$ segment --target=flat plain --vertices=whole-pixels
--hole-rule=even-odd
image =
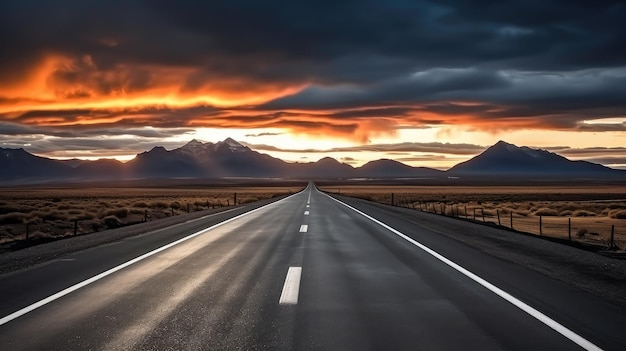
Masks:
[[[185,213],[232,206],[289,194],[302,190],[301,186],[257,186],[169,187],[57,187],[3,188],[0,192],[0,244],[27,239],[56,238],[96,232],[146,221],[150,221]]]

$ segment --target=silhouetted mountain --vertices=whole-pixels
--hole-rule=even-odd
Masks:
[[[61,163],[72,168],[76,168],[82,165],[90,163],[92,161],[74,158],[73,159],[61,160],[57,160]]]
[[[93,161],[73,160],[61,161],[35,156],[22,149],[0,149],[0,181],[7,183],[30,183],[50,181],[70,181],[179,178],[212,178],[235,177],[268,178],[285,177],[315,179],[326,178],[413,178],[444,179],[450,176],[468,178],[493,179],[507,177],[522,179],[526,177],[574,179],[586,178],[601,179],[626,179],[626,172],[583,161],[571,161],[559,155],[546,151],[517,146],[501,141],[470,160],[456,165],[446,172],[422,167],[412,167],[393,160],[385,159],[370,162],[357,168],[328,157],[309,163],[290,163],[253,150],[228,137],[223,141],[215,143],[205,143],[193,140],[178,149],[169,150],[159,146],[141,153],[127,163],[109,159]]]
[[[97,180],[120,179],[126,178],[126,167],[124,163],[114,159],[100,159],[95,161],[87,161],[76,167],[75,175],[80,179]]]
[[[467,161],[458,164],[447,171],[450,175],[461,176],[477,176],[481,175],[498,176],[526,176],[579,178],[626,175],[626,172],[616,170],[597,164],[584,161],[572,161],[560,155],[544,150],[518,146],[500,141],[482,153]]]
[[[20,148],[18,149],[0,148],[0,180],[4,181],[17,180],[27,182],[45,180],[51,180],[67,178],[71,177],[73,173],[73,169],[69,166],[65,165],[58,161],[33,155]]]
[[[322,178],[324,177],[329,178],[347,178],[352,177],[355,175],[353,167],[345,163],[341,163],[335,159],[330,157],[325,157],[316,162],[302,163],[294,163],[289,166],[291,174],[293,174],[297,177]]]
[[[414,178],[418,177],[423,178],[438,177],[442,176],[445,172],[439,170],[423,167],[412,167],[397,161],[388,159],[381,159],[379,160],[371,161],[356,169],[356,173],[361,177],[366,177],[370,178],[374,177],[379,178],[387,177],[400,178]]]

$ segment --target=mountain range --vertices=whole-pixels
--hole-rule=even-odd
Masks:
[[[520,147],[501,141],[487,149],[482,153],[445,171],[422,167],[414,167],[389,159],[376,160],[356,168],[329,157],[311,163],[290,163],[253,150],[228,137],[224,141],[213,143],[194,140],[179,148],[171,150],[159,147],[140,153],[133,159],[125,163],[110,159],[102,159],[94,161],[76,160],[55,160],[33,155],[22,149],[0,149],[0,183],[22,184],[48,182],[180,178],[220,178],[229,177],[331,179],[369,178],[386,179],[392,178],[435,179],[501,177],[565,179],[601,179],[626,180],[626,171],[613,169],[597,164],[584,161],[572,161],[562,156],[545,150]]]

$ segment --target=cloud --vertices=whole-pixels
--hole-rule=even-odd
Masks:
[[[346,147],[341,147],[326,149],[299,149],[281,148],[276,146],[261,144],[254,144],[246,143],[246,146],[256,150],[280,152],[305,153],[360,152],[382,152],[390,154],[404,154],[412,152],[435,153],[458,155],[474,155],[483,151],[487,148],[483,146],[461,143],[457,144],[449,143],[416,143],[405,142],[393,144],[374,144]]]
[[[624,123],[585,123],[598,119],[626,116],[626,21],[626,4],[619,1],[590,2],[555,0],[532,2],[517,0],[492,1],[440,0],[414,1],[372,1],[348,0],[326,1],[282,0],[263,2],[253,0],[223,1],[94,1],[84,7],[73,0],[45,1],[8,0],[0,2],[0,116],[5,134],[21,131],[63,138],[72,138],[126,131],[138,137],[155,138],[165,130],[185,130],[202,127],[231,128],[276,128],[292,133],[339,137],[366,142],[379,135],[392,136],[400,129],[462,124],[474,130],[555,129],[576,132],[625,132]],[[146,131],[149,126],[161,131]]]
[[[276,136],[284,134],[285,133],[283,133],[265,132],[264,133],[248,134],[244,135],[247,137],[255,137],[272,136]]]

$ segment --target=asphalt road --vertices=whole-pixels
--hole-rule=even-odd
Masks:
[[[304,191],[251,212],[226,214],[220,223],[204,229],[205,219],[77,252],[49,262],[0,276],[0,350],[214,350],[275,350],[527,350],[626,349],[623,328],[626,322],[624,311],[591,294],[532,270],[500,259],[436,232],[437,220],[433,215],[422,225],[393,216],[372,204],[341,198],[350,204],[341,203],[310,186]]]

